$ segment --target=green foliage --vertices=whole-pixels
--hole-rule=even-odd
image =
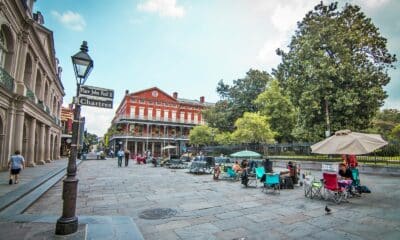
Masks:
[[[84,150],[90,150],[92,146],[98,144],[98,136],[96,134],[92,134],[86,131],[84,131],[84,136],[83,141],[85,148],[84,146]]]
[[[190,143],[195,145],[198,146],[203,145],[207,145],[213,142],[214,142],[214,136],[216,135],[217,131],[216,129],[209,127],[206,125],[201,125],[194,127],[190,132],[189,137]]]
[[[237,119],[242,116],[244,112],[257,112],[257,107],[254,103],[254,98],[264,91],[267,84],[272,77],[267,73],[268,72],[250,69],[246,74],[245,78],[234,80],[232,86],[225,84],[222,79],[217,85],[217,92],[223,100],[216,103],[214,107],[204,112],[204,116],[207,123],[212,127],[218,128],[221,131],[234,131],[234,124]]]
[[[399,124],[393,128],[390,135],[391,139],[396,141],[400,142],[400,124]]]
[[[396,109],[385,109],[383,110],[378,112],[372,122],[372,127],[366,130],[368,131],[368,132],[381,134],[385,139],[390,139],[391,137],[391,132],[394,127],[399,124],[400,124],[400,111]]]
[[[390,80],[387,71],[396,60],[396,56],[389,53],[386,46],[387,40],[381,36],[377,27],[372,23],[371,19],[367,18],[358,6],[346,4],[342,10],[338,10],[337,3],[325,5],[321,2],[298,23],[298,28],[293,36],[287,54],[278,48],[277,52],[282,58],[282,62],[274,72],[285,92],[288,92],[292,102],[299,111],[298,125],[294,131],[301,138],[313,141],[322,138],[327,127],[326,121],[325,110],[328,109],[332,132],[341,129],[361,130],[368,128],[375,114],[382,105],[387,95],[383,88]]]
[[[275,139],[279,142],[289,142],[293,140],[292,134],[292,130],[294,129],[297,115],[294,107],[289,98],[289,96],[285,95],[277,80],[272,80],[269,84],[267,88],[264,92],[260,94],[254,102],[258,107],[261,114],[269,118],[269,122],[271,129],[277,133]]]
[[[222,100],[217,102],[214,106],[203,111],[203,116],[207,123],[210,127],[219,129],[221,131],[229,131],[233,130],[232,122],[234,122],[234,114],[232,113],[232,109],[227,105],[232,105],[226,100]]]
[[[268,118],[257,113],[253,113],[245,112],[243,116],[236,120],[235,124],[236,130],[232,133],[232,137],[236,143],[270,143],[274,142],[275,132],[272,131],[268,122]]]
[[[233,143],[234,143],[234,141],[232,137],[232,134],[229,132],[221,132],[216,135],[214,141],[215,139],[215,142],[221,145],[229,145]]]

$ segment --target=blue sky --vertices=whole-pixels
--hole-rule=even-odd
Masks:
[[[150,87],[157,86],[168,93],[177,91],[180,97],[197,99],[202,95],[209,101],[217,101],[218,97],[215,91],[217,82],[222,78],[227,82],[243,77],[248,69],[253,68],[270,71],[281,61],[274,52],[277,47],[285,48],[296,27],[296,23],[320,0],[159,0],[120,0],[116,1],[104,0],[37,0],[35,8],[45,16],[45,26],[54,32],[56,54],[63,69],[62,81],[65,88],[64,106],[71,102],[76,86],[70,57],[78,51],[82,40],[88,41],[90,55],[94,61],[94,68],[86,84],[115,90],[114,104],[117,108],[126,89],[132,92]],[[400,49],[400,20],[397,12],[400,7],[400,0],[353,0],[348,2],[357,3],[380,29],[383,36],[387,38],[390,52],[399,55]],[[114,114],[114,110],[83,107],[83,113],[86,117],[88,131],[101,135],[105,133]],[[400,73],[397,69],[389,71],[393,81],[386,87],[389,96],[384,107],[400,109]]]

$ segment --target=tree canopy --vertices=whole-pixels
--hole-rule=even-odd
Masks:
[[[218,83],[217,92],[221,96],[221,101],[217,102],[215,106],[205,111],[204,114],[205,119],[210,126],[217,128],[222,131],[234,131],[234,124],[237,119],[242,116],[244,112],[253,112],[257,111],[257,107],[254,102],[254,98],[264,91],[267,84],[272,77],[267,72],[258,70],[250,69],[244,78],[234,80],[232,85],[227,84],[222,80]]]
[[[272,130],[276,132],[275,139],[279,142],[289,142],[293,140],[292,134],[292,130],[294,129],[296,118],[296,113],[295,109],[288,96],[284,94],[277,80],[272,80],[268,85],[267,89],[263,92],[256,98],[255,103],[258,107],[261,115],[269,117],[269,123]]]
[[[216,133],[216,129],[209,127],[206,125],[201,125],[194,127],[190,132],[189,137],[190,143],[196,145],[196,146],[205,145],[212,143],[214,141],[214,137]]]
[[[335,3],[325,5],[321,2],[298,23],[298,27],[290,43],[288,53],[278,49],[277,53],[282,57],[282,62],[274,72],[284,90],[288,92],[292,102],[299,111],[298,124],[295,130],[301,138],[308,140],[317,140],[321,138],[328,126],[328,118],[332,132],[337,130],[346,128],[354,130],[361,130],[370,126],[371,121],[378,110],[382,105],[387,95],[383,88],[390,80],[387,71],[396,60],[396,56],[389,53],[386,46],[387,40],[381,36],[377,27],[365,15],[358,6],[347,4],[340,11]]]
[[[272,131],[268,122],[268,118],[257,113],[253,113],[245,112],[242,117],[237,119],[235,123],[236,130],[232,133],[232,137],[236,143],[270,143],[274,142],[275,132]]]

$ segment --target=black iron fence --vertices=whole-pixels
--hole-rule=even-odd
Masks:
[[[282,144],[249,144],[220,146],[211,146],[201,147],[200,149],[190,148],[187,150],[192,151],[200,150],[210,155],[221,155],[219,154],[229,155],[235,152],[243,150],[249,150],[257,152],[269,157],[271,160],[286,160],[309,161],[336,161],[338,162],[342,161],[341,156],[337,155],[320,155],[311,153],[311,147],[312,143],[284,143]],[[370,154],[357,156],[358,162],[366,164],[393,165],[397,165],[400,166],[400,142],[391,142],[386,146]]]

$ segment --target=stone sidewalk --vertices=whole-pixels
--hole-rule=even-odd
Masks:
[[[129,167],[118,168],[116,159],[104,161],[85,161],[78,168],[79,188],[77,210],[78,215],[130,216],[140,228],[145,239],[281,239],[400,239],[400,179],[395,177],[368,175],[361,175],[362,184],[367,186],[372,190],[372,194],[366,194],[360,198],[352,198],[350,202],[338,205],[328,202],[304,198],[303,188],[298,187],[293,190],[282,190],[280,194],[266,194],[255,188],[244,188],[237,182],[213,181],[211,175],[192,175],[183,170],[175,170],[163,168],[156,168],[146,165],[134,165],[130,163]],[[61,212],[61,183],[58,183],[29,208],[24,215],[50,215],[59,216]],[[333,210],[332,215],[325,215],[324,208],[327,203]]]
[[[28,167],[21,171],[21,173],[19,177],[19,183],[17,184],[9,185],[8,180],[9,182],[9,172],[7,171],[0,172],[0,197],[8,193],[9,192],[14,191],[26,184],[37,178],[47,174],[48,173],[54,170],[67,166],[67,159],[59,159],[61,160],[57,160],[50,162],[52,163],[47,163],[44,165],[38,165],[34,167]]]

